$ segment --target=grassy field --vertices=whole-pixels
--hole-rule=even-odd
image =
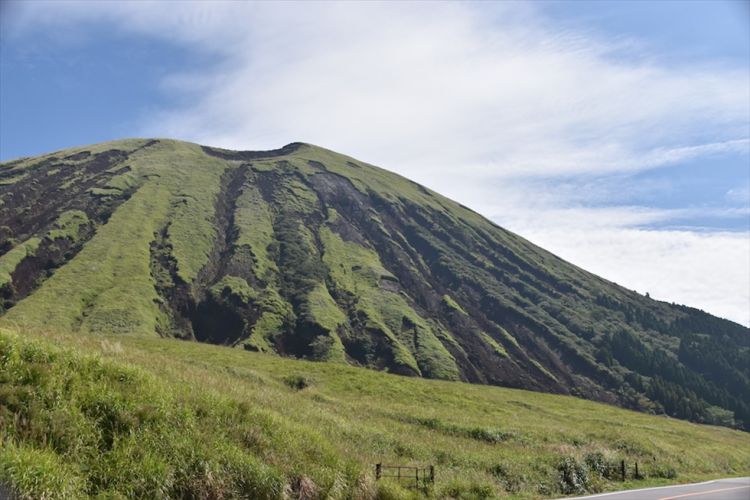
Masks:
[[[750,473],[750,434],[637,413],[574,398],[463,383],[402,377],[334,363],[300,361],[235,349],[181,341],[135,336],[69,335],[0,329],[0,483],[14,487],[26,498],[409,498],[417,495],[388,482],[374,480],[374,463],[436,466],[436,483],[428,495],[440,498],[539,498]],[[622,458],[631,466],[637,460],[646,479],[622,483],[615,477]]]

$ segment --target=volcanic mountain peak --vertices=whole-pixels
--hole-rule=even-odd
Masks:
[[[131,139],[78,148],[0,164],[0,288],[4,302],[0,323],[53,331],[172,336],[304,358],[361,365],[402,374],[494,384],[571,394],[702,421],[736,425],[749,423],[750,337],[746,328],[690,308],[654,301],[577,268],[449,199],[393,173],[316,146],[297,142],[272,151],[232,151],[171,140]]]

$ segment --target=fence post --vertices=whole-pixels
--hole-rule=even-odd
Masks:
[[[433,485],[434,484],[435,476],[434,465],[430,465],[430,481]]]
[[[635,465],[635,479],[640,479],[640,476],[638,468],[638,463],[636,460]]]
[[[377,463],[376,466],[376,480],[379,480],[381,477],[381,463]]]
[[[625,460],[621,460],[621,469],[622,481],[625,481],[626,477],[626,471]]]

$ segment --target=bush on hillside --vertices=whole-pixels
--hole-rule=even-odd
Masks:
[[[559,485],[561,492],[565,494],[584,493],[587,491],[589,480],[589,472],[586,464],[578,462],[575,457],[569,456],[565,456],[558,465],[559,481]]]

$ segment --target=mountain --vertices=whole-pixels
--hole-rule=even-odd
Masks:
[[[400,176],[346,156],[308,144],[293,143],[274,151],[232,151],[171,140],[134,139],[98,144],[0,164],[0,324],[25,330],[175,337],[303,358],[360,365],[398,374],[514,387],[576,396],[697,421],[750,429],[750,329],[692,308],[656,301],[586,272],[485,219],[469,209]]]

